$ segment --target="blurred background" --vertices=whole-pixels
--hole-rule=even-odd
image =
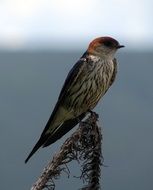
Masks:
[[[153,1],[149,0],[108,0],[110,1],[102,0],[36,0],[1,0],[0,5],[0,104],[0,147],[1,151],[0,158],[0,189],[6,190],[10,189],[23,190],[28,190],[40,174],[47,163],[58,150],[64,141],[76,128],[69,133],[56,143],[48,148],[42,149],[25,165],[24,161],[39,137],[55,105],[58,95],[69,70],[84,52],[90,41],[96,37],[103,36],[111,36],[127,47],[118,52],[117,56],[119,63],[118,75],[115,83],[104,98],[98,105],[95,110],[100,115],[99,124],[102,128],[104,137],[103,146],[104,165],[109,167],[102,167],[102,172],[101,183],[102,189],[109,190],[136,190],[153,189],[152,177],[153,173],[153,87],[152,83],[153,81],[153,26],[152,21],[153,15],[152,11]],[[82,187],[82,182],[78,179],[72,177],[68,180],[66,175],[56,182],[57,189],[78,189]],[[79,176],[80,173],[76,163],[70,165],[71,175]]]

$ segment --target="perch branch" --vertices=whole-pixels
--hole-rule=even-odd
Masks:
[[[53,190],[55,189],[55,185],[54,180],[58,178],[61,174],[62,172],[66,172],[69,177],[70,173],[67,164],[72,161],[77,159],[78,163],[82,162],[81,167],[81,174],[80,179],[81,179],[88,184],[81,189],[84,190],[99,190],[100,188],[100,181],[99,183],[100,176],[101,170],[100,172],[100,167],[102,164],[103,160],[101,148],[101,144],[102,138],[101,131],[97,124],[98,119],[98,115],[96,113],[92,112],[90,116],[84,121],[80,123],[78,129],[65,141],[60,150],[53,158],[44,169],[44,170],[41,175],[36,182],[32,187],[31,190],[42,190],[44,189]]]

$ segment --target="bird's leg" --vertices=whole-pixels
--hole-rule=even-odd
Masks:
[[[91,115],[95,113],[93,111],[89,109],[88,111]]]
[[[99,115],[95,112],[89,109],[88,112],[92,115],[90,116],[94,116],[97,115],[95,116]]]
[[[92,117],[97,117],[97,114],[89,109],[88,111],[87,109],[86,116],[89,112],[90,113]],[[79,124],[82,125],[89,123],[86,121],[84,121],[80,120],[79,116],[77,119]]]
[[[86,113],[90,113],[91,117],[94,118],[95,122],[97,120],[99,116],[98,115],[97,113],[92,111],[92,110],[89,109],[89,111],[88,109]],[[86,123],[88,122],[86,122],[81,120],[79,116],[78,118],[76,115],[76,119],[78,123],[82,125]]]
[[[99,117],[97,113],[92,111],[92,110],[89,109],[88,111],[91,115],[92,116],[98,118]]]

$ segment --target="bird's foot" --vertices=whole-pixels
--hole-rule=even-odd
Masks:
[[[94,117],[98,119],[99,117],[99,115],[95,112],[91,111],[93,110],[88,110],[88,112],[92,115],[90,116]]]

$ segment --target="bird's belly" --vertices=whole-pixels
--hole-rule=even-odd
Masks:
[[[88,74],[83,77],[81,82],[76,85],[75,88],[73,88],[71,92],[67,98],[67,103],[68,109],[74,110],[73,111],[76,116],[81,114],[82,113],[94,108],[102,96],[105,94],[109,87],[110,82],[114,67],[111,64],[109,67],[109,72],[105,72],[107,71],[105,69],[100,67],[101,65],[93,72]],[[107,66],[106,69],[108,69]]]
[[[91,86],[93,87],[88,91],[88,92],[86,96],[80,105],[82,107],[88,107],[88,109],[93,109],[96,105],[100,99],[105,93],[107,88],[105,88],[107,87],[103,85],[104,83],[104,81],[99,81],[99,82],[97,85],[95,81],[93,81]]]
[[[69,96],[69,102],[71,105],[67,106],[71,109],[73,109],[74,115],[77,116],[86,111],[94,108],[100,99],[105,93],[106,90],[105,90],[103,86],[103,82],[100,82],[98,86],[95,81],[92,81],[90,84],[89,80],[87,84],[87,82],[84,82],[80,90],[77,91],[73,96]]]

